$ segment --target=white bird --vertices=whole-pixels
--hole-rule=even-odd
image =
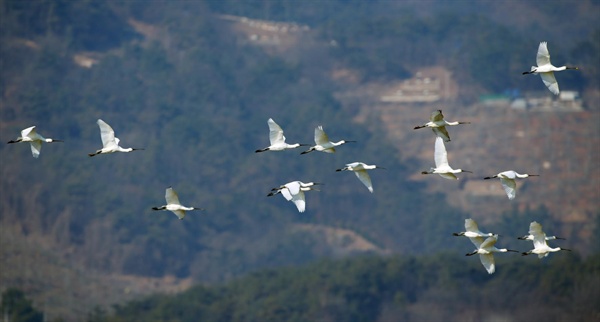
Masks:
[[[515,178],[526,178],[532,176],[540,176],[535,174],[520,174],[512,170],[508,170],[510,171],[505,171],[497,174],[497,175],[490,177],[485,177],[484,179],[500,178],[503,187],[509,199],[512,200],[516,197],[516,183]]]
[[[292,201],[296,206],[299,212],[302,213],[304,212],[306,207],[304,191],[314,190],[319,191],[314,185],[320,185],[322,184],[313,182],[305,183],[298,181],[292,181],[281,186],[277,188],[273,188],[267,196],[273,196],[279,193],[288,201]]]
[[[414,129],[418,129],[428,127],[432,128],[433,132],[439,137],[443,138],[447,142],[451,140],[445,126],[452,126],[462,124],[469,124],[472,122],[458,122],[460,121],[453,122],[449,122],[445,120],[441,110],[438,110],[431,113],[430,117],[430,121],[419,126],[414,127]]]
[[[159,207],[152,207],[153,210],[167,210],[173,212],[181,221],[185,217],[186,211],[197,210],[203,210],[202,208],[182,206],[180,202],[177,194],[172,187],[166,188],[165,197],[167,204]]]
[[[341,140],[337,142],[331,142],[327,135],[324,131],[322,125],[315,128],[314,136],[315,146],[313,146],[308,150],[301,153],[301,154],[305,154],[314,151],[314,150],[329,153],[335,153],[335,147],[346,143],[353,142],[357,142],[355,141],[345,140]]]
[[[442,137],[436,137],[435,146],[434,159],[436,167],[432,168],[428,171],[422,171],[421,174],[429,174],[436,173],[443,177],[447,179],[454,180],[459,180],[454,174],[464,172],[472,173],[471,171],[460,169],[453,169],[449,166],[447,157],[447,153]]]
[[[101,135],[101,139],[103,144],[103,148],[93,153],[87,154],[92,157],[98,154],[103,154],[119,152],[129,152],[137,150],[144,150],[141,148],[123,148],[118,145],[120,141],[115,135],[114,131],[111,126],[106,123],[102,120],[98,118],[97,123],[100,129]]]
[[[300,143],[292,144],[288,144],[284,141],[286,140],[281,127],[270,117],[268,120],[270,146],[263,149],[255,150],[256,153],[267,151],[279,151],[296,148],[300,146],[308,146],[308,144],[298,144]]]
[[[41,152],[42,142],[50,143],[57,142],[64,142],[61,140],[53,139],[49,138],[45,138],[36,132],[34,125],[30,127],[25,129],[21,131],[21,136],[14,140],[7,142],[7,144],[17,143],[24,142],[29,142],[30,144],[32,154],[34,158],[38,158]]]
[[[553,66],[550,61],[550,55],[547,46],[547,42],[541,42],[539,45],[536,60],[538,66],[532,66],[530,71],[523,72],[523,75],[528,74],[540,74],[542,80],[546,86],[553,94],[558,95],[559,93],[559,87],[556,79],[553,72],[558,71],[562,71],[568,69],[573,69],[577,70],[579,67],[570,67],[566,66],[558,67]]]
[[[534,221],[530,225],[530,230],[528,235],[525,235],[517,238],[520,240],[526,240],[533,241],[535,237],[535,235],[538,235],[543,234],[544,238],[544,240],[548,241],[549,240],[565,240],[567,239],[555,236],[546,236],[546,235],[542,230],[542,225]]]
[[[353,171],[357,177],[368,189],[372,194],[373,188],[370,177],[367,172],[367,170],[376,169],[386,169],[375,165],[368,165],[364,163],[360,162],[355,162],[347,164],[344,168],[338,169],[335,171]]]
[[[508,252],[519,252],[515,250],[503,249],[499,249],[494,246],[497,241],[498,235],[494,235],[484,240],[483,237],[475,237],[469,238],[471,241],[477,248],[476,250],[470,253],[466,254],[466,256],[471,256],[476,254],[480,254],[480,260],[482,264],[486,269],[489,274],[493,274],[495,271],[495,262],[494,258],[493,253]]]
[[[454,236],[463,236],[471,238],[478,237],[490,237],[495,235],[491,233],[484,233],[480,231],[476,222],[472,219],[465,219],[465,227],[466,231],[465,232],[453,233]]]
[[[534,249],[527,252],[522,253],[523,257],[530,254],[537,254],[540,259],[547,256],[551,252],[557,252],[561,250],[568,251],[572,251],[569,249],[558,247],[555,248],[549,247],[546,241],[548,240],[545,233],[542,230],[542,225],[534,221],[530,223],[529,235],[533,236],[533,241]]]

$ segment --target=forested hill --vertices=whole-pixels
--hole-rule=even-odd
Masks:
[[[523,83],[519,72],[532,61],[539,37],[560,29],[554,25],[538,24],[530,36],[523,31],[530,27],[515,14],[515,25],[484,13],[497,6],[490,2],[475,6],[465,15],[457,8],[402,5],[395,2],[329,1],[323,6],[308,5],[294,6],[289,2],[187,1],[161,2],[129,1],[105,2],[53,1],[3,1],[0,5],[0,65],[2,97],[0,104],[0,139],[6,142],[17,137],[22,129],[35,125],[42,135],[66,141],[44,145],[39,159],[34,159],[26,144],[0,145],[1,287],[20,286],[60,314],[80,314],[92,304],[108,305],[110,300],[138,296],[103,278],[187,279],[196,282],[220,282],[260,268],[300,265],[326,256],[335,258],[362,253],[403,254],[464,251],[466,241],[451,237],[472,214],[447,205],[443,194],[430,194],[424,181],[413,181],[415,158],[402,152],[375,119],[357,117],[361,111],[340,102],[334,94],[348,86],[348,78],[337,79],[335,71],[351,71],[352,87],[371,81],[403,80],[421,66],[444,65],[463,83],[464,102],[472,102],[481,93],[493,93],[520,86],[526,89],[542,87],[541,81]],[[549,9],[538,12],[534,1],[517,5],[526,13],[535,13],[535,21],[549,21],[566,12],[580,17],[553,37],[573,36],[567,43],[552,39],[557,60],[589,66],[585,73],[561,74],[561,81],[593,97],[598,85],[598,29],[589,29],[599,6],[586,0],[570,7],[550,1]],[[272,118],[284,128],[288,142],[312,143],[315,126],[322,125],[332,140],[357,140],[338,148],[336,154],[315,153],[300,156],[300,151],[253,153],[268,145],[267,118]],[[540,220],[549,231],[560,231],[562,225],[547,208],[516,207],[485,226],[487,230],[515,237],[526,232],[529,221]],[[297,34],[265,39],[244,33],[231,23],[231,17],[289,23],[303,27]],[[307,191],[307,211],[301,214],[280,196],[266,197],[271,188],[293,180],[324,182],[321,191]],[[124,147],[142,147],[144,151],[87,157],[102,146],[96,119],[102,119],[112,126]],[[151,207],[164,204],[164,191],[173,185],[184,204],[205,208],[203,212],[189,213],[182,222],[168,212],[152,212]],[[375,191],[371,195],[352,174],[334,172],[353,160],[379,165],[387,169],[371,173]],[[460,184],[435,177],[430,182],[453,190]],[[508,237],[503,245],[522,248],[520,242]],[[598,250],[583,246],[580,252],[586,255]],[[508,69],[495,63],[507,60]]]

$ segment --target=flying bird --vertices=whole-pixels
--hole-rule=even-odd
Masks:
[[[338,171],[353,171],[357,177],[367,188],[372,194],[373,188],[369,174],[368,175],[367,170],[376,169],[386,169],[375,165],[368,165],[364,163],[360,162],[354,162],[352,163],[346,164],[346,166],[340,169],[335,170]]]
[[[322,125],[315,128],[314,136],[315,146],[310,147],[307,151],[302,152],[301,154],[305,154],[314,151],[319,151],[329,153],[335,153],[335,147],[346,143],[353,142],[357,142],[355,141],[345,140],[341,140],[337,142],[330,141],[327,135],[324,131]]]
[[[271,189],[271,192],[266,196],[273,196],[280,193],[288,201],[292,201],[296,206],[299,212],[302,213],[304,212],[306,207],[304,191],[314,190],[319,191],[314,185],[320,185],[322,184],[313,182],[305,183],[298,181],[293,181],[280,186],[281,187]]]
[[[165,197],[167,204],[159,207],[152,207],[152,210],[167,210],[173,212],[181,221],[185,217],[186,211],[197,210],[203,210],[202,208],[182,206],[180,202],[177,194],[172,187],[166,188]]]
[[[472,173],[471,171],[460,169],[453,169],[449,166],[447,157],[447,153],[442,137],[436,137],[435,145],[434,158],[435,163],[436,167],[432,168],[428,171],[422,171],[421,174],[429,174],[436,173],[443,177],[447,179],[454,180],[458,180],[455,174],[458,173],[465,172]]]
[[[286,140],[282,129],[271,117],[268,120],[270,146],[263,149],[259,149],[255,151],[257,153],[267,151],[283,151],[283,150],[296,148],[300,146],[309,146],[309,144],[298,144],[300,143],[292,144],[288,144],[284,141]]]
[[[53,139],[49,138],[45,138],[41,135],[35,130],[36,126],[32,126],[21,131],[21,136],[14,140],[7,142],[7,144],[17,143],[24,142],[29,142],[30,144],[32,154],[34,158],[38,158],[41,152],[42,142],[50,143],[57,142],[64,142],[61,140]]]
[[[516,197],[516,183],[515,178],[526,178],[532,176],[540,176],[535,174],[520,174],[512,170],[508,170],[510,171],[505,171],[497,174],[497,175],[490,177],[485,177],[484,179],[500,178],[503,187],[509,199],[512,200]]]
[[[565,240],[567,239],[555,236],[546,236],[546,235],[542,230],[542,225],[534,221],[530,225],[530,231],[528,235],[525,235],[517,238],[520,240],[526,240],[533,241],[536,235],[543,235],[544,239],[544,240],[548,241],[549,240]]]
[[[114,131],[111,126],[106,123],[102,120],[98,118],[97,123],[100,129],[101,135],[101,139],[103,144],[103,148],[93,153],[87,154],[92,157],[98,154],[103,154],[119,152],[129,152],[137,150],[145,150],[141,148],[123,148],[118,145],[120,141],[115,135]]]
[[[540,259],[547,256],[551,252],[557,252],[562,250],[567,251],[572,251],[569,249],[559,247],[553,248],[548,246],[547,241],[548,239],[542,229],[542,225],[534,221],[530,223],[529,236],[533,237],[533,241],[534,249],[527,252],[522,253],[523,257],[530,254],[537,254]]]
[[[478,248],[470,253],[466,254],[466,256],[471,256],[479,253],[480,260],[482,264],[489,274],[493,274],[495,271],[495,262],[494,258],[493,253],[514,252],[519,252],[515,250],[504,249],[499,249],[494,246],[497,241],[498,235],[494,235],[485,239],[482,237],[475,237],[469,238],[473,244]]]
[[[523,72],[522,75],[531,74],[538,74],[541,76],[542,80],[546,86],[553,94],[558,95],[560,91],[557,81],[554,75],[554,72],[561,71],[569,69],[573,69],[577,70],[579,67],[572,67],[566,66],[556,67],[551,64],[550,59],[550,55],[547,46],[547,42],[541,42],[539,45],[536,60],[538,66],[532,66],[530,71]]]
[[[414,127],[414,129],[418,129],[428,127],[432,128],[433,132],[439,137],[443,138],[446,142],[450,141],[449,135],[446,129],[446,126],[452,126],[462,124],[469,124],[472,122],[449,122],[445,120],[441,110],[438,110],[431,113],[430,117],[430,121],[419,126]]]
[[[465,232],[453,233],[454,236],[463,236],[471,238],[478,237],[490,237],[495,235],[491,233],[484,233],[480,231],[476,222],[472,219],[465,219],[465,227],[466,231]]]

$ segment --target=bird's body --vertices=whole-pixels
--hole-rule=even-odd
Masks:
[[[181,221],[185,217],[186,211],[197,210],[202,210],[201,208],[193,207],[188,207],[181,205],[177,193],[170,187],[166,189],[165,195],[165,199],[167,204],[159,207],[153,207],[152,210],[167,210],[173,212]]]
[[[283,150],[296,148],[300,146],[305,146],[308,144],[298,144],[300,143],[292,144],[288,144],[284,141],[286,140],[281,127],[270,117],[268,120],[270,146],[263,149],[255,150],[256,153],[267,151],[283,151]]]
[[[120,141],[115,135],[114,131],[111,126],[106,123],[102,120],[98,118],[97,123],[100,129],[101,135],[101,139],[103,144],[103,148],[93,153],[87,154],[91,157],[100,154],[105,154],[119,152],[129,152],[137,150],[144,150],[140,148],[123,148],[118,145]]]
[[[272,189],[268,196],[272,196],[280,193],[288,201],[292,201],[296,206],[299,212],[302,213],[305,211],[306,207],[304,191],[315,190],[319,191],[313,186],[321,184],[312,182],[306,183],[299,181],[293,181],[276,188]]]
[[[367,170],[376,169],[386,169],[375,165],[368,165],[364,163],[360,162],[355,162],[347,164],[344,168],[338,169],[335,171],[353,171],[357,177],[367,188],[372,194],[373,188],[370,177],[367,172]]]
[[[327,135],[324,131],[322,126],[315,127],[314,137],[315,145],[311,147],[307,150],[300,154],[305,154],[316,150],[317,151],[328,153],[335,153],[335,147],[339,146],[343,144],[351,142],[355,142],[356,141],[343,140],[337,141],[339,142],[334,142],[330,141]]]
[[[512,200],[516,197],[516,178],[526,178],[532,176],[540,176],[535,174],[520,174],[513,170],[509,170],[497,174],[497,175],[490,177],[486,177],[483,179],[488,180],[486,179],[500,178],[503,187],[509,199]]]
[[[436,137],[435,145],[434,158],[435,163],[436,167],[432,168],[428,171],[420,172],[423,174],[429,174],[436,173],[444,178],[452,180],[457,180],[456,173],[466,172],[471,173],[471,171],[460,169],[453,169],[449,166],[447,157],[447,153],[442,137]]]
[[[556,67],[551,64],[550,59],[550,55],[547,46],[547,42],[541,42],[539,45],[537,54],[536,58],[536,62],[538,66],[532,66],[530,71],[523,72],[523,74],[538,74],[541,76],[542,80],[546,86],[553,94],[558,95],[560,91],[559,92],[559,87],[553,72],[560,71],[571,69],[578,69],[578,67],[570,67],[566,66]]]
[[[552,252],[557,252],[562,250],[566,251],[570,251],[570,249],[563,248],[559,247],[553,248],[547,245],[547,240],[551,239],[543,232],[541,224],[534,221],[530,223],[529,235],[523,236],[527,238],[522,238],[529,240],[528,236],[532,236],[533,244],[535,248],[527,252],[522,253],[523,256],[531,254],[537,254],[540,259],[547,256]],[[554,239],[559,239],[558,237]]]
[[[414,127],[414,129],[418,129],[427,127],[432,128],[433,131],[437,136],[442,138],[446,142],[450,141],[450,138],[446,128],[446,126],[452,126],[462,124],[470,124],[470,122],[449,122],[445,120],[441,110],[438,110],[431,113],[430,117],[430,121],[419,126]]]
[[[46,138],[36,132],[36,126],[32,126],[21,131],[21,136],[14,140],[7,142],[7,144],[26,142],[30,143],[31,151],[34,158],[39,158],[41,151],[42,143],[64,142],[61,140]]]
[[[465,227],[466,231],[465,232],[453,233],[454,236],[463,236],[471,238],[480,237],[490,237],[495,235],[491,233],[484,233],[480,231],[476,222],[472,219],[465,219]]]
[[[493,253],[519,252],[515,250],[503,249],[499,249],[494,246],[497,241],[498,235],[494,235],[485,239],[482,237],[473,237],[469,238],[471,241],[477,248],[476,250],[470,253],[466,254],[466,256],[471,256],[479,253],[480,260],[482,264],[490,275],[495,272],[495,262],[494,258]]]

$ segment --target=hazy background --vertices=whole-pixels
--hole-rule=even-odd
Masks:
[[[598,1],[442,1],[20,1],[0,0],[0,142],[15,139],[22,129],[36,124],[39,134],[66,142],[44,145],[39,159],[33,159],[28,144],[0,145],[0,287],[3,312],[13,314],[10,298],[54,321],[204,320],[275,321],[350,321],[532,319],[597,319],[600,282],[600,152],[600,5]],[[474,246],[466,239],[451,236],[464,228],[464,218],[476,218],[482,230],[502,234],[497,246],[527,251],[533,244],[515,239],[527,233],[530,221],[538,220],[548,234],[568,238],[549,244],[573,249],[573,253],[559,252],[541,260],[516,254],[497,254],[497,272],[489,277],[476,257],[464,257]],[[446,144],[451,166],[474,171],[455,181],[419,174],[433,165],[434,134],[428,129],[412,130],[440,108],[448,120],[473,122],[449,129],[452,141]],[[282,126],[289,143],[313,143],[314,126],[323,125],[331,140],[357,140],[338,149],[336,154],[313,153],[300,156],[301,149],[279,152],[253,153],[268,145],[268,117]],[[555,73],[563,96],[552,96],[537,75],[520,75],[534,64],[539,41],[547,41],[554,65],[580,66],[580,70]],[[307,211],[301,214],[281,197],[266,198],[271,188],[293,180],[324,182],[321,192],[307,192]],[[144,151],[87,157],[101,146],[97,118],[111,124],[124,147],[143,147]],[[151,207],[162,205],[168,185],[178,191],[182,204],[205,208],[179,221],[171,212],[152,212]],[[519,181],[517,199],[508,201],[499,181],[481,180],[506,169],[542,176]],[[370,172],[374,187],[373,195],[351,173],[334,171],[355,160],[387,168]]]

